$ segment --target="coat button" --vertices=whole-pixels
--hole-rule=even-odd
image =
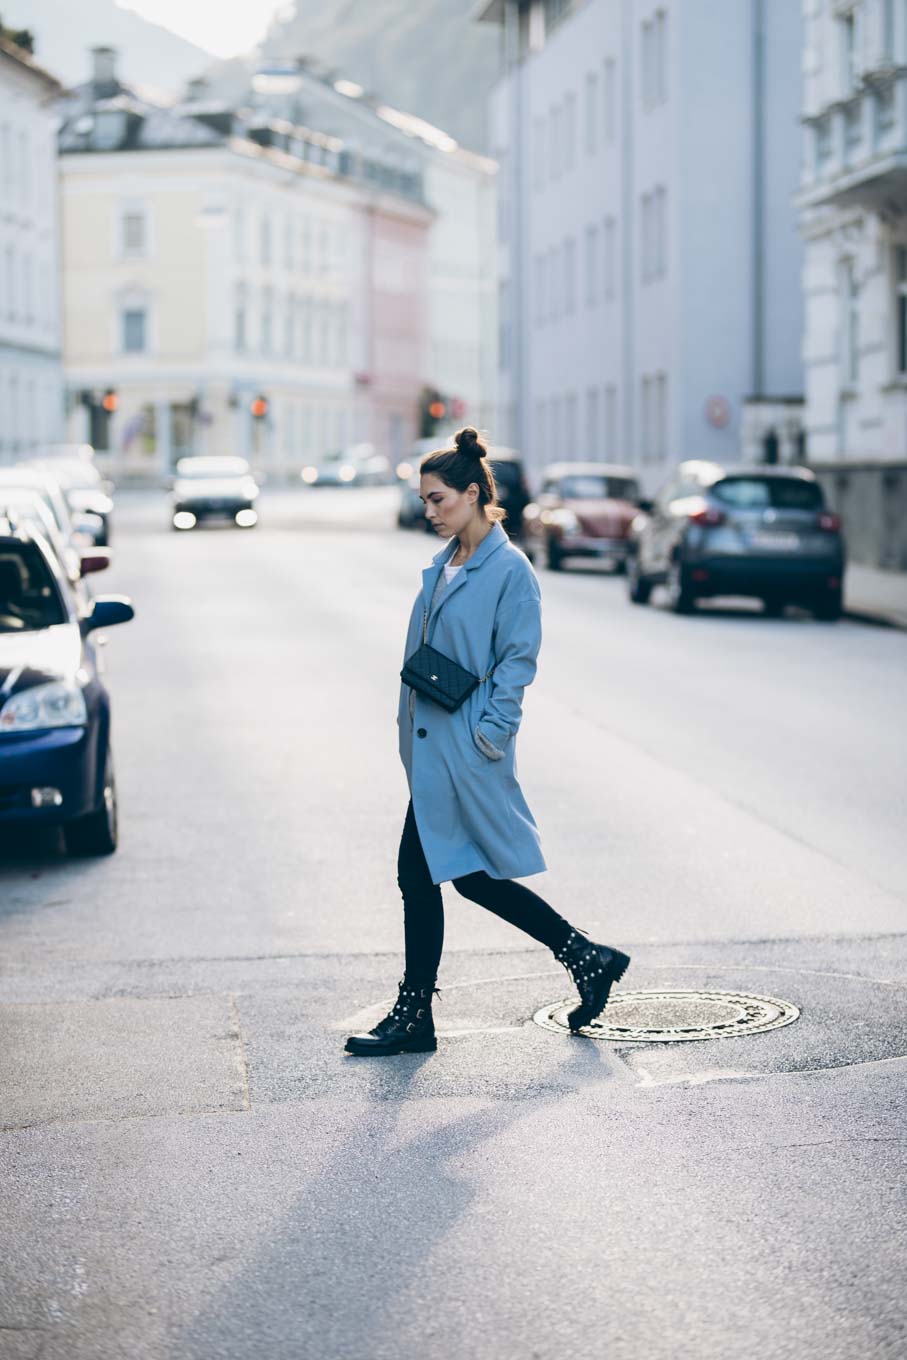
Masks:
[[[418,737],[423,738],[427,737],[427,732],[425,728],[420,727],[417,731]]]

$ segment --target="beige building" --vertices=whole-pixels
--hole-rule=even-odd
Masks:
[[[366,181],[337,138],[273,118],[242,122],[231,112],[196,101],[171,110],[149,105],[117,83],[109,50],[96,50],[93,81],[72,95],[60,136],[65,304],[64,358],[71,405],[70,437],[92,441],[120,475],[161,475],[184,453],[212,452],[250,454],[260,469],[290,476],[327,449],[370,438],[384,452],[401,452],[414,434],[425,358],[424,253],[432,215],[424,200],[421,175],[375,164]],[[397,360],[383,348],[381,373],[373,372],[374,289],[379,285],[407,314],[407,344]]]

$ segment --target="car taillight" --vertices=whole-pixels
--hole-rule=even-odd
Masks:
[[[688,514],[688,518],[690,522],[700,526],[712,527],[720,525],[726,520],[723,512],[713,507],[704,506]]]
[[[829,532],[839,532],[842,524],[839,516],[830,512],[824,512],[818,515],[817,523],[817,527],[821,530]]]

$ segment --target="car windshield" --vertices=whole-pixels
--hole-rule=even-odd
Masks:
[[[561,496],[566,499],[617,499],[635,501],[638,496],[638,485],[633,479],[594,474],[569,475],[560,479],[559,488]]]
[[[726,479],[713,485],[710,492],[722,502],[739,509],[760,509],[765,508],[814,511],[824,508],[821,488],[817,483],[793,478],[769,477],[740,477]]]
[[[221,477],[236,477],[248,474],[249,470],[248,464],[243,458],[221,457],[179,459],[176,470],[178,476],[183,479]]]
[[[509,489],[519,487],[521,479],[520,466],[514,462],[505,461],[497,462],[492,459],[490,461],[495,481],[499,484]]]
[[[40,550],[32,543],[0,544],[0,633],[34,631],[65,623],[67,619],[54,578]]]

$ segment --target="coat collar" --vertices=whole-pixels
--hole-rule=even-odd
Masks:
[[[467,570],[475,569],[493,551],[507,541],[507,535],[499,522],[495,521],[490,530],[472,557],[463,564]],[[441,549],[433,558],[433,564],[441,564],[449,560],[457,550],[458,542],[455,537]]]
[[[477,569],[488,557],[509,540],[507,535],[500,523],[495,522],[472,557],[463,564],[463,570],[459,571],[443,593],[439,602],[438,608],[458,589],[465,585],[468,572]],[[455,538],[447,544],[434,556],[431,566],[422,571],[424,608],[429,611],[437,582],[443,567],[457,551],[457,541]]]

